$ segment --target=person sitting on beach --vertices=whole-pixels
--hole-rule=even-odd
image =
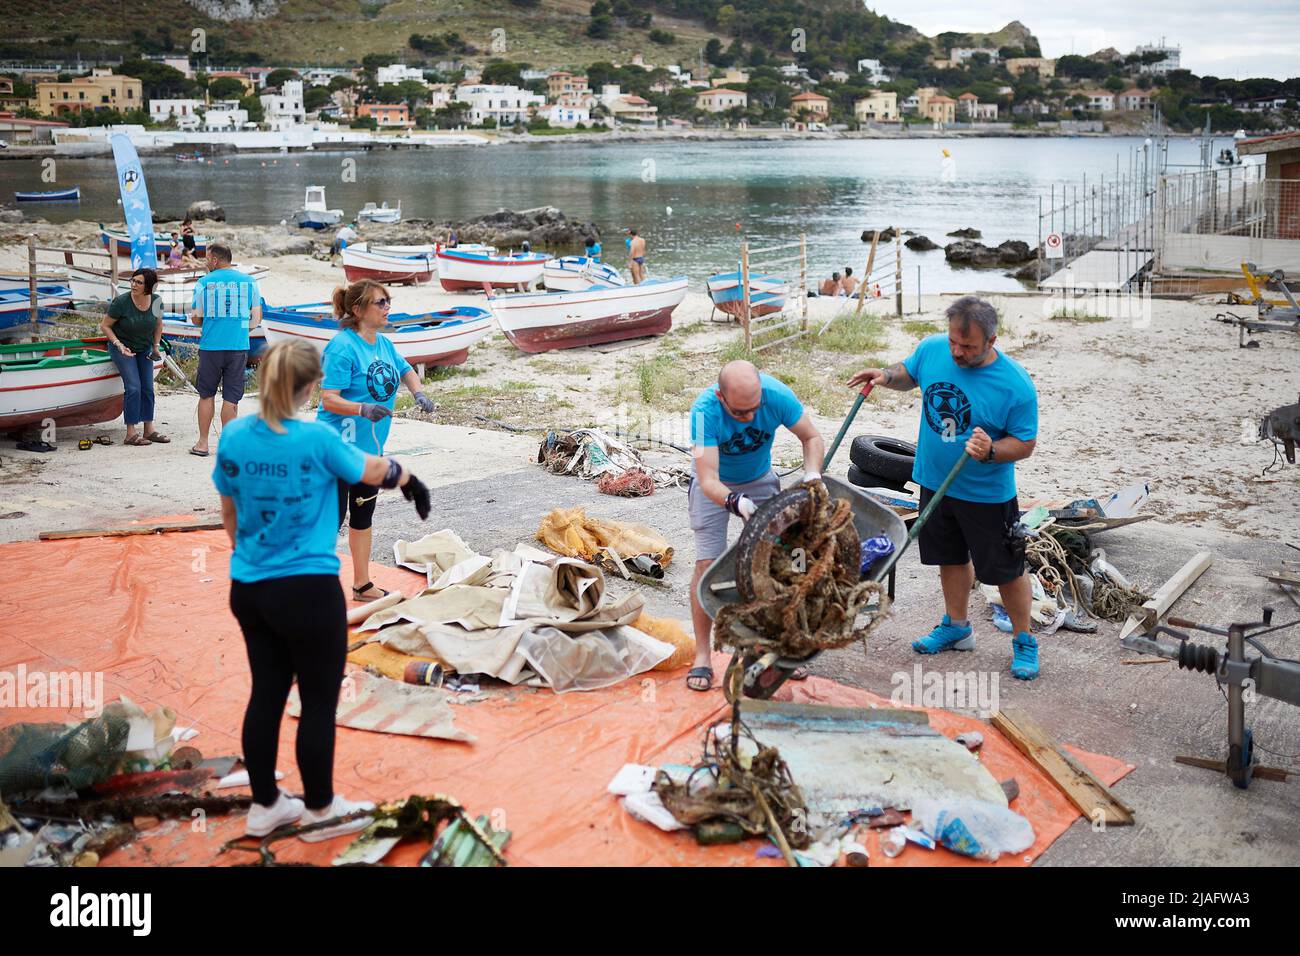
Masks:
[[[833,272],[830,278],[823,280],[819,288],[819,294],[822,296],[837,296],[841,294],[843,289],[841,277],[839,272]]]
[[[842,291],[845,296],[852,297],[860,282],[852,276],[852,267],[846,266],[844,272],[844,276],[841,283]]]
[[[184,258],[183,246],[176,232],[171,232],[171,242],[167,260],[167,268],[181,268]]]
[[[193,224],[191,218],[187,216],[182,222],[181,231],[182,242],[186,255],[193,256],[196,249]]]

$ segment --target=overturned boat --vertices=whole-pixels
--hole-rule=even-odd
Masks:
[[[546,263],[543,272],[543,282],[547,291],[582,291],[596,284],[613,286],[626,284],[616,268],[585,256],[565,256]]]
[[[748,279],[750,316],[755,317],[777,312],[784,308],[788,297],[788,284],[783,278],[759,273],[750,273]],[[715,308],[737,318],[743,318],[744,306],[744,287],[740,271],[712,275],[707,282],[708,293]]]

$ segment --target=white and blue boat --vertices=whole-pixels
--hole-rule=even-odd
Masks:
[[[321,186],[307,186],[305,192],[304,206],[294,214],[294,221],[298,227],[320,230],[336,225],[342,220],[343,213],[342,209],[327,209],[325,198],[325,188]]]
[[[482,308],[460,306],[449,309],[422,313],[394,313],[389,315],[389,324],[381,330],[410,365],[459,365],[467,360],[469,348],[491,331],[495,323],[492,313]],[[291,339],[302,339],[322,350],[341,329],[329,303],[315,303],[264,309],[262,324],[268,343]]]
[[[543,282],[547,291],[583,291],[595,284],[610,286],[625,285],[624,280],[616,268],[585,256],[565,256],[546,263],[543,272]]]
[[[750,315],[756,317],[777,312],[784,308],[788,295],[788,283],[779,277],[760,273],[750,273],[748,278]],[[708,293],[716,309],[741,319],[744,309],[744,293],[741,271],[711,275],[707,283]]]
[[[0,279],[0,330],[30,322],[31,310],[30,286],[27,277],[9,276]],[[72,292],[68,285],[43,282],[37,285],[37,310],[63,309],[72,305]]]
[[[51,191],[14,191],[15,199],[19,202],[80,202],[80,187],[74,187],[70,189]]]

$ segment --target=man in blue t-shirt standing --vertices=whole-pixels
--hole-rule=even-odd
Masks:
[[[1031,586],[1022,554],[1014,553],[1006,534],[1019,520],[1014,463],[1033,454],[1039,424],[1036,387],[1022,366],[995,348],[998,316],[991,304],[975,296],[964,296],[948,307],[949,332],[926,337],[907,359],[886,369],[867,369],[850,378],[851,387],[868,383],[902,391],[921,387],[923,409],[912,479],[921,487],[920,506],[923,510],[964,450],[970,458],[918,535],[922,564],[939,566],[946,613],[941,623],[911,646],[919,653],[974,649],[974,639],[966,611],[974,580],[998,587],[1014,629],[1012,676],[1028,681],[1039,673],[1038,645],[1030,633]]]
[[[711,620],[698,601],[696,589],[703,573],[726,549],[729,518],[732,514],[747,522],[760,503],[780,492],[780,480],[771,467],[771,451],[777,428],[783,425],[802,441],[805,481],[819,480],[826,444],[793,392],[784,383],[760,371],[749,361],[737,360],[723,366],[717,384],[699,394],[691,409],[693,476],[688,489],[688,510],[695,541],[695,568],[690,591],[693,624],[696,641],[696,656],[686,681],[691,690],[706,691],[713,685],[714,673],[711,666],[710,645]]]
[[[261,322],[262,313],[260,293],[255,279],[231,267],[232,253],[227,245],[215,243],[208,246],[206,260],[209,273],[196,283],[191,307],[190,320],[201,329],[196,387],[199,394],[198,411],[199,436],[189,453],[202,457],[210,455],[208,437],[215,409],[215,396],[219,388],[222,393],[221,423],[223,428],[237,416],[239,402],[243,396],[251,330]]]

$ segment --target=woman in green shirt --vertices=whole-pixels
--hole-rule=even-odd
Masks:
[[[159,357],[163,311],[161,297],[152,293],[158,279],[156,270],[142,267],[131,274],[131,291],[113,298],[101,328],[110,341],[110,355],[124,382],[124,417],[127,429],[126,445],[145,446],[153,442],[167,443],[169,439],[155,430],[153,421],[155,404],[153,381],[153,364]],[[142,424],[142,433],[136,430]]]

